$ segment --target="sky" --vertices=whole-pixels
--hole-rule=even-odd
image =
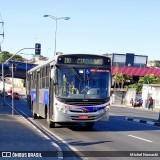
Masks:
[[[55,44],[55,33],[56,21],[48,17],[42,17],[47,14],[58,18],[61,17],[70,17],[70,20],[61,19],[57,21],[56,51],[64,53],[92,53],[96,54],[113,53],[125,54],[126,53],[133,53],[137,55],[147,55],[149,60],[160,60],[160,0],[13,0],[0,0],[0,22],[4,22],[4,41],[2,36],[0,36],[0,42],[2,51],[7,51],[13,54],[17,53],[21,48],[34,48],[36,43],[41,43],[41,55],[52,58],[54,54]],[[30,54],[34,54],[35,50],[24,50],[20,53],[29,54],[22,57],[30,58]],[[2,34],[2,28],[0,23],[0,34]]]

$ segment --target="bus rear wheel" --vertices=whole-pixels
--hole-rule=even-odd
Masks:
[[[54,128],[55,126],[55,122],[54,122],[50,120],[48,122],[49,128]]]
[[[36,113],[33,113],[33,118],[35,119],[39,118],[38,117]]]
[[[87,128],[89,129],[93,128],[94,124],[94,122],[87,122],[85,123]]]

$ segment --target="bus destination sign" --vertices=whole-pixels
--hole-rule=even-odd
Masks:
[[[89,65],[87,64],[94,65],[103,65],[104,64],[103,59],[104,58],[80,58],[76,57],[78,58],[72,57],[63,57],[62,59],[62,57],[57,61],[62,64],[62,63],[67,64],[85,64]]]

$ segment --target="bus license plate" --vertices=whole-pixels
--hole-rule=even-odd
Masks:
[[[88,119],[88,115],[81,115],[80,114],[79,119]]]

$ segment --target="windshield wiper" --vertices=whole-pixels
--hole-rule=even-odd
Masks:
[[[79,81],[79,82],[83,82],[82,81],[81,77],[77,74],[76,70],[72,67],[70,68],[74,75],[76,76]]]

